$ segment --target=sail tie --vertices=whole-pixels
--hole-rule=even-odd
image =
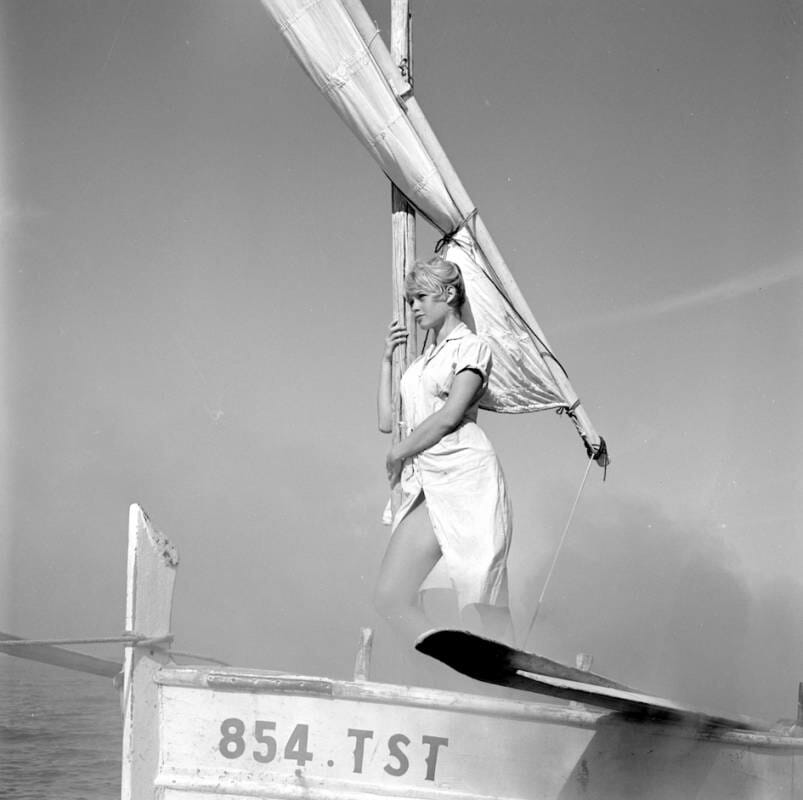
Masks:
[[[559,416],[565,413],[571,415],[581,404],[579,397],[569,406],[562,406],[558,408],[556,412]]]
[[[452,230],[444,234],[435,246],[434,251],[437,255],[449,244],[453,242],[459,245],[459,241],[454,241],[457,234],[473,220],[478,213],[476,206],[472,211],[467,214]]]

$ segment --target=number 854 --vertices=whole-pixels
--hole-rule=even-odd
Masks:
[[[222,736],[219,743],[219,752],[228,759],[237,759],[244,754],[246,746],[245,737],[245,723],[240,718],[228,718],[221,723],[220,729]],[[263,749],[254,750],[252,754],[255,761],[262,763],[271,763],[277,757],[277,741],[271,733],[276,729],[276,722],[257,720],[254,727],[253,738],[258,745],[262,745]],[[294,761],[302,767],[314,757],[308,748],[309,729],[307,724],[297,724],[288,739],[283,752],[284,759]]]

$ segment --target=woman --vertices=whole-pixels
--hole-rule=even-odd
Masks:
[[[491,444],[476,422],[479,401],[486,387],[491,367],[491,349],[463,323],[460,312],[465,300],[465,286],[458,266],[437,256],[426,263],[417,262],[405,281],[406,296],[419,327],[434,336],[434,341],[402,376],[401,387],[403,425],[407,436],[391,448],[385,463],[391,488],[401,483],[402,502],[394,518],[391,539],[381,567],[374,600],[379,613],[408,639],[414,640],[433,626],[418,604],[418,589],[437,562],[443,557],[465,625],[498,640],[512,638],[507,586],[507,556],[511,540],[512,517],[504,477]],[[392,430],[391,353],[408,337],[401,322],[391,322],[384,347],[377,402],[379,430],[386,433]]]

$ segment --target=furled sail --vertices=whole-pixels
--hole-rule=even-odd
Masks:
[[[603,465],[608,462],[605,444],[592,425],[575,392],[454,170],[450,165],[403,77],[392,63],[386,47],[359,0],[261,0],[303,68],[390,179],[403,192],[418,212],[444,233],[445,256],[460,265],[466,281],[469,310],[467,321],[491,345],[494,362],[491,381],[480,405],[487,409],[508,414],[550,409],[564,410],[571,417],[589,452]]]

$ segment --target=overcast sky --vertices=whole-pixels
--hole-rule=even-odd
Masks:
[[[378,626],[377,679],[406,682],[389,637],[370,610],[370,593],[389,531],[381,526],[386,439],[376,432],[374,397],[383,333],[391,312],[389,190],[386,179],[307,80],[257,0],[3,0],[0,21],[3,416],[2,630],[28,636],[114,635],[123,625],[127,509],[138,501],[181,552],[173,626],[179,649],[207,653],[236,664],[349,677],[360,626]],[[415,92],[613,456],[606,483],[594,468],[539,615],[531,647],[569,662],[579,650],[594,654],[596,668],[624,683],[686,702],[769,717],[794,716],[798,680],[803,677],[802,497],[803,299],[801,3],[797,0],[537,0],[418,0],[414,7]],[[585,468],[585,452],[567,419],[544,413],[522,417],[482,416],[510,481],[516,520],[511,558],[513,611],[520,626],[530,617]],[[387,34],[390,3],[371,0],[367,7]],[[420,224],[420,253],[427,255],[435,236]]]

